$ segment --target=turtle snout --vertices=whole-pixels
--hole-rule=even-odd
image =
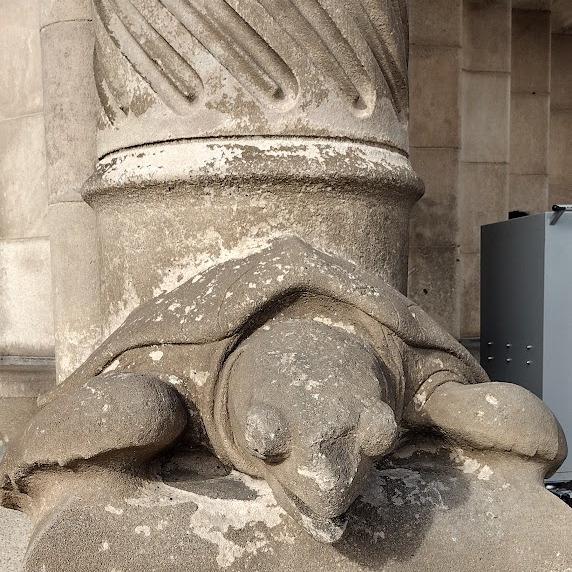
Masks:
[[[349,434],[317,442],[311,450],[305,460],[298,465],[293,491],[307,506],[314,513],[323,518],[334,518],[346,512],[349,507],[361,492],[363,482],[369,473],[371,462],[359,449],[355,440],[357,436]]]

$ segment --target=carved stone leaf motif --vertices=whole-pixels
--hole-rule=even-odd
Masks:
[[[190,113],[195,102],[203,95],[205,77],[200,77],[200,60],[205,58],[205,51],[263,105],[285,111],[294,106],[300,90],[299,77],[307,57],[316,72],[329,79],[357,115],[369,115],[375,107],[379,86],[383,85],[398,116],[407,108],[407,18],[404,0],[356,0],[349,2],[334,0],[94,0],[96,23],[95,75],[100,99],[109,120],[113,123],[118,109],[124,114],[145,108],[144,100],[155,95],[179,116]],[[293,63],[285,53],[294,45],[303,56]],[[366,46],[369,63],[364,61],[363,51],[355,46]]]

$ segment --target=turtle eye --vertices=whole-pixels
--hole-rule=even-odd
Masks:
[[[245,443],[250,453],[256,457],[270,463],[277,463],[282,461],[290,454],[290,434],[288,426],[281,414],[272,407],[264,405],[254,405],[249,410],[246,417],[244,432],[244,437]]]

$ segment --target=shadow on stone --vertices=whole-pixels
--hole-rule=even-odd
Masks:
[[[404,458],[385,459],[379,462],[376,475],[368,488],[352,507],[347,530],[343,538],[335,547],[351,560],[362,566],[378,570],[391,562],[405,562],[413,558],[432,526],[435,514],[445,512],[462,505],[467,501],[470,493],[470,483],[460,470],[453,466],[442,449],[437,460],[434,455],[419,450]]]

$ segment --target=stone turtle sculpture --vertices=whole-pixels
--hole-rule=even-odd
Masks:
[[[303,527],[319,541],[334,542],[344,532],[344,515],[370,476],[374,460],[389,453],[403,433],[434,430],[451,441],[477,449],[491,449],[534,459],[543,473],[554,471],[566,456],[566,443],[558,422],[540,400],[522,388],[510,384],[492,383],[468,352],[414,304],[377,277],[341,259],[322,252],[297,239],[286,237],[243,259],[223,262],[167,293],[142,305],[56,390],[45,398],[42,407],[4,459],[1,468],[2,505],[29,512],[37,522],[60,499],[62,471],[111,470],[144,476],[150,459],[181,447],[207,447],[223,464],[268,482],[278,503]]]

